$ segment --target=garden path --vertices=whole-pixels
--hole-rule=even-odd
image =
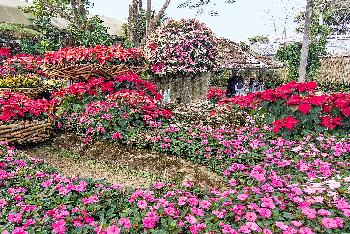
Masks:
[[[127,187],[136,188],[147,187],[157,181],[166,181],[176,183],[180,183],[186,181],[191,181],[198,185],[201,184],[208,186],[220,188],[224,188],[225,184],[221,177],[205,168],[179,158],[165,155],[145,150],[138,150],[109,142],[95,142],[89,145],[84,144],[79,137],[73,134],[62,134],[54,138],[50,143],[24,148],[23,150],[33,157],[42,159],[52,166],[59,169],[60,172],[69,177],[87,177],[97,179],[103,178],[112,183],[117,183]]]

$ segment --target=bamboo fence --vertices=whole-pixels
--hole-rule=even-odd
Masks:
[[[73,82],[85,81],[93,77],[104,77],[108,79],[112,79],[115,76],[124,74],[128,72],[132,72],[137,74],[141,74],[145,69],[145,67],[130,66],[123,64],[110,66],[103,64],[95,64],[97,63],[89,64],[75,64],[71,65],[71,64],[60,63],[55,65],[49,64],[45,65],[43,69],[46,74],[47,74],[49,78],[53,79],[70,80]]]
[[[24,120],[9,124],[3,124],[5,123],[0,124],[0,141],[4,141],[6,142],[18,144],[31,143],[40,142],[50,138],[51,133],[53,124],[50,120],[35,120],[33,121]]]

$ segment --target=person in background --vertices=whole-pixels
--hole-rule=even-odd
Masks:
[[[227,96],[228,98],[232,97],[236,95],[236,85],[240,77],[238,76],[236,71],[233,71],[232,73],[233,75],[228,79],[227,90]]]

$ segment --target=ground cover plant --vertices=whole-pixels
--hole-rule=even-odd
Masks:
[[[2,211],[0,221],[3,231],[18,233],[31,233],[35,232],[46,233],[68,233],[72,231],[79,233],[92,232],[101,233],[140,232],[161,233],[171,231],[175,233],[184,232],[199,233],[203,232],[246,233],[260,232],[267,233],[343,233],[350,230],[349,215],[350,210],[349,199],[350,174],[348,170],[349,164],[350,141],[324,136],[314,137],[310,136],[300,141],[289,141],[282,138],[267,137],[263,129],[246,129],[247,133],[256,131],[256,135],[246,134],[248,145],[240,144],[238,139],[236,146],[245,157],[250,157],[249,151],[258,152],[263,158],[255,163],[240,163],[239,156],[231,154],[232,161],[221,172],[226,177],[229,188],[223,191],[215,189],[195,188],[190,182],[179,186],[157,182],[153,187],[132,191],[100,181],[75,178],[69,179],[59,174],[53,169],[38,160],[28,157],[6,146],[1,146],[1,198],[0,202]],[[242,130],[237,130],[239,136]]]

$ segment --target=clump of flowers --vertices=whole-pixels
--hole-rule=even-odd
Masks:
[[[10,123],[17,120],[45,119],[51,114],[54,109],[55,104],[55,100],[49,100],[43,99],[33,100],[24,95],[19,93],[6,92],[0,94],[0,123]]]
[[[41,56],[37,55],[22,54],[18,54],[8,58],[4,60],[4,66],[10,74],[14,75],[23,74],[28,74],[32,73],[37,74],[44,75],[42,70],[41,67],[43,64],[43,59]]]
[[[86,82],[77,83],[68,88],[59,91],[53,94],[55,98],[60,104],[57,114],[59,124],[66,128],[77,131],[88,141],[102,136],[106,139],[119,140],[127,141],[127,134],[132,135],[134,132],[155,124],[159,124],[161,120],[169,119],[172,115],[171,111],[166,109],[161,106],[160,101],[163,96],[156,91],[156,86],[148,82],[141,79],[135,74],[130,73],[125,75],[114,77],[114,80],[107,81],[103,78],[99,78],[91,79]]]
[[[45,64],[82,64],[99,63],[99,64],[116,65],[123,63],[133,65],[143,64],[145,60],[143,54],[140,49],[134,48],[126,49],[118,45],[109,47],[100,45],[95,47],[89,48],[83,47],[63,48],[57,51],[45,53],[43,60]]]
[[[177,77],[192,76],[196,74],[204,73],[210,71],[215,67],[216,45],[216,41],[213,33],[206,25],[194,19],[187,20],[183,19],[179,21],[171,20],[162,26],[148,37],[146,45],[144,49],[153,73],[159,76],[170,76]]]
[[[323,94],[318,94],[314,91],[317,87],[317,83],[313,82],[297,83],[299,82],[292,82],[281,86],[273,90],[266,90],[262,92],[252,93],[245,96],[238,96],[231,98],[224,98],[219,101],[219,105],[229,105],[231,104],[238,105],[243,108],[252,108],[265,113],[265,119],[266,123],[275,125],[274,131],[282,133],[286,136],[292,133],[307,135],[313,132],[322,132],[336,129],[346,131],[350,131],[350,95],[345,93]]]
[[[32,74],[27,74],[25,75],[8,76],[0,79],[0,88],[35,88],[43,86],[44,84],[40,77],[36,75]]]

